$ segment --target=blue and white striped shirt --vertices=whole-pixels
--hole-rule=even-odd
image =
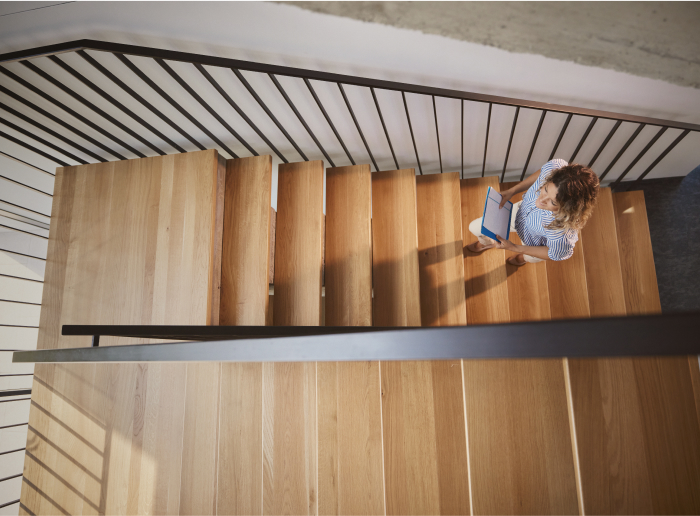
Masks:
[[[551,260],[561,261],[570,258],[573,254],[574,246],[578,239],[578,232],[574,230],[553,230],[545,228],[555,219],[554,212],[537,208],[535,203],[539,194],[539,190],[543,185],[547,177],[555,170],[568,165],[564,159],[554,159],[542,166],[540,174],[537,180],[526,192],[516,216],[515,228],[524,245],[531,246],[545,246],[549,248],[548,255]]]

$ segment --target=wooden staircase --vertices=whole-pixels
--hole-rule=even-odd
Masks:
[[[88,504],[68,503],[60,497],[90,499],[88,488],[96,480],[75,468],[68,492],[51,474],[39,471],[37,460],[54,471],[66,460],[41,441],[25,467],[24,511],[38,514],[48,507],[70,507],[70,512],[139,512],[207,514],[510,514],[691,513],[700,512],[700,373],[696,356],[674,358],[262,364],[188,364],[183,384],[165,393],[166,378],[153,378],[163,394],[134,399],[154,368],[162,375],[175,366],[148,366],[141,383],[132,380],[112,406],[120,409],[123,446],[131,452],[102,472],[102,494]],[[476,239],[467,230],[469,222],[481,214],[488,186],[509,188],[493,178],[459,180],[457,172],[416,177],[412,169],[371,173],[368,164],[326,170],[325,297],[321,297],[323,250],[323,162],[280,165],[274,258],[274,296],[268,296],[271,159],[267,156],[228,161],[225,174],[220,324],[264,325],[272,308],[276,325],[320,325],[324,301],[327,325],[429,326],[464,325],[661,312],[642,192],[601,192],[599,204],[568,261],[531,264],[518,268],[505,264],[506,251],[491,251],[475,256],[462,249]],[[158,425],[173,425],[157,447],[147,441],[130,418],[147,413]],[[108,389],[108,380],[93,374],[88,381],[96,389]],[[62,424],[71,426],[70,412],[64,410]],[[178,412],[157,409],[182,404]]]

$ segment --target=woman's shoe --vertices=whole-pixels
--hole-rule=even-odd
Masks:
[[[466,249],[473,254],[477,255],[482,253],[487,250],[492,249],[493,245],[484,246],[482,249],[476,250],[473,248],[480,242],[476,241],[466,246]]]
[[[517,254],[512,256],[507,259],[507,263],[508,263],[516,267],[521,267],[523,266],[528,262],[524,261],[521,263],[517,261],[516,260],[519,255]]]

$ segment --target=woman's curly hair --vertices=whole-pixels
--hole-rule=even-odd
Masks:
[[[600,182],[598,176],[588,167],[578,164],[570,164],[554,171],[547,177],[541,188],[548,184],[552,184],[557,187],[556,201],[559,205],[559,209],[555,214],[555,218],[547,227],[548,229],[579,230],[583,228],[590,217],[597,200]]]

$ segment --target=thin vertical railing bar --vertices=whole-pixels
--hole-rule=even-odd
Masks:
[[[308,89],[325,118],[339,142],[344,150],[352,165],[356,164],[349,152],[342,139],[325,109],[309,80],[307,79],[303,79]]]
[[[622,122],[621,120],[618,120],[614,126],[608,134],[588,165],[588,167],[592,167],[594,163],[607,145],[612,137],[616,132],[620,126]]]
[[[572,163],[580,150],[583,144],[586,140],[590,133],[593,127],[596,123],[599,117],[593,117],[593,118],[586,130],[573,153],[568,163]]]
[[[2,227],[15,231],[38,237],[47,240],[50,238],[48,237],[27,231],[2,224],[0,224],[0,227]],[[0,299],[1,302],[3,300],[1,299]]]
[[[81,164],[88,164],[88,162],[81,158],[52,143],[25,129],[17,125],[2,117],[0,117],[0,123],[38,142],[47,147],[48,147]]]
[[[544,120],[547,112],[547,110],[543,110],[535,133],[525,164],[522,172],[520,177],[520,181],[523,181],[532,155]]]
[[[644,179],[649,172],[654,169],[663,158],[681,141],[689,134],[690,130],[685,129],[656,159],[633,183],[632,188],[636,187],[642,179]]]
[[[460,179],[463,179],[464,173],[464,99],[461,99],[461,172]]]
[[[150,148],[158,154],[165,155],[165,153],[157,147],[121,122],[116,119],[97,106],[66,86],[30,61],[22,61],[21,64],[61,90],[117,127]],[[124,147],[139,157],[145,157],[147,156],[128,144]]]
[[[612,183],[611,188],[616,187],[629,172],[638,162],[649,150],[667,130],[669,127],[662,127],[628,166],[620,176]]]
[[[371,151],[365,138],[358,121],[355,115],[348,98],[341,83],[337,83],[342,96],[348,109],[359,134],[372,162],[374,165],[377,172],[380,170]]]
[[[0,103],[0,107],[14,116],[56,138],[99,161],[106,162],[107,160],[76,143],[72,141],[63,135],[43,125],[37,121],[12,108],[1,102]]]
[[[125,157],[83,132],[73,126],[64,120],[52,114],[14,92],[0,85],[0,91],[61,126],[106,152],[121,160],[127,159]],[[83,117],[65,106],[65,108],[57,101],[42,91],[19,77],[11,73],[10,77],[14,76],[14,80],[18,82],[38,95],[82,121],[79,117]],[[99,161],[105,162],[105,159],[97,155],[89,154]],[[0,72],[7,73],[7,71],[0,67]]]
[[[163,59],[155,59],[155,62],[159,65],[192,97],[213,117],[250,152],[255,156],[259,155],[213,108],[185,81],[184,81]],[[230,155],[234,158],[240,157],[234,152],[219,139],[214,137],[212,132],[212,139]]]
[[[571,112],[567,117],[567,118],[561,130],[557,140],[554,146],[548,161],[550,161],[553,159],[557,149],[568,127],[573,115]]]
[[[253,88],[238,69],[231,69],[239,80],[265,112],[268,116],[283,134],[305,162],[309,160],[290,135]]]
[[[0,327],[7,327],[20,328],[37,329],[40,327],[38,326],[21,325],[5,324],[0,324]],[[6,351],[4,352],[13,351],[19,351],[21,350],[2,349],[1,351]],[[14,254],[18,254],[20,253],[16,253]]]
[[[39,283],[45,283],[41,280],[39,280],[28,278],[26,278],[10,275],[0,273],[0,277],[4,277],[26,281],[34,282]]]
[[[517,106],[515,113],[512,127],[507,148],[506,156],[505,157],[504,164],[501,176],[500,182],[503,182],[507,165],[508,160],[512,142],[520,110],[520,106]]]
[[[0,400],[0,403],[6,403],[20,401],[29,401],[32,399],[30,398],[20,398],[18,399],[4,400]],[[1,351],[6,351],[4,350],[0,350]],[[11,350],[14,351],[16,350]]]
[[[372,94],[376,108],[388,143],[397,170],[400,169],[389,135],[378,101],[374,88],[370,86],[370,90]]]
[[[14,389],[0,390],[0,397],[7,397],[24,395],[31,394],[31,389],[29,388],[25,388],[23,389]]]
[[[402,91],[402,96],[409,127],[410,132],[413,144],[417,162],[419,169],[420,175],[423,175],[422,169],[416,144],[413,131],[406,99],[405,92]]]
[[[9,377],[28,376],[33,376],[33,373],[14,373],[12,374],[0,374],[0,377]],[[5,427],[0,427],[0,429],[4,428]]]
[[[123,104],[95,84],[55,55],[49,57],[49,59],[103,98],[109,102],[122,112],[130,117],[152,133],[172,147],[180,152],[186,151],[171,139]]]
[[[186,110],[179,104],[167,93],[161,88],[123,54],[114,54],[117,58],[145,83],[186,118],[195,126],[215,142],[218,143],[218,139],[202,124],[198,121]],[[203,146],[201,150],[205,150],[207,148]],[[225,147],[221,145],[223,149]]]
[[[268,146],[284,163],[289,163],[286,159],[274,145],[254,123],[228,94],[201,64],[194,64],[195,68],[202,74],[217,91],[256,133]]]
[[[3,203],[8,204],[15,207],[40,215],[47,218],[51,218],[51,216],[40,212],[35,210],[30,209],[24,206],[18,205],[8,201],[1,199],[0,198],[0,203]],[[22,215],[16,214],[14,214],[20,216]],[[39,222],[41,221],[36,221]]]
[[[41,90],[20,77],[0,66],[0,72],[11,78],[23,86],[61,109],[86,125],[100,133],[128,150],[133,152],[129,145],[124,142],[87,118]],[[114,156],[121,160],[127,159],[119,153],[103,145],[98,143],[99,146]],[[77,132],[74,128],[73,132]]]
[[[4,207],[0,207],[0,216],[13,220],[14,220],[30,225],[43,229],[47,230],[50,228],[44,227],[50,225],[48,224],[31,218],[5,209]],[[6,202],[1,200],[0,200],[0,202]],[[13,216],[8,216],[8,214],[11,215]]]
[[[53,195],[42,190],[32,187],[28,185],[7,177],[6,176],[0,175],[0,179],[2,179],[16,184],[23,187],[37,192],[50,197],[53,197]]]
[[[490,131],[490,124],[492,109],[492,103],[489,103],[489,108],[488,112],[487,125],[485,139],[484,154],[483,158],[482,171],[482,178],[485,174],[485,165],[487,153],[489,133]]]
[[[79,55],[107,78],[136,100],[159,118],[201,150],[205,150],[205,147],[145,99],[91,56],[82,49],[76,52]],[[169,144],[180,152],[185,152],[187,151],[183,148],[173,142]]]
[[[432,94],[432,99],[434,114],[435,123],[437,140],[439,157],[440,168],[440,172],[443,173],[443,167],[441,155],[441,151],[439,133],[438,122],[436,108],[435,96]]]
[[[15,450],[9,450],[5,452],[0,452],[0,455],[7,455],[11,453],[16,453],[19,451],[23,451],[27,449],[25,448],[18,448]],[[27,425],[30,423],[22,423],[18,425],[0,426],[0,431],[4,428],[11,428],[15,426],[20,426]]]
[[[332,168],[336,166],[311,129],[286,92],[276,77],[272,74],[268,74],[273,83],[276,87],[294,113],[309,135],[315,143],[321,152],[328,161]]]
[[[0,505],[0,508],[8,507],[9,506],[20,503],[20,499],[19,499],[8,502],[4,503],[5,504]]]
[[[4,132],[0,131],[0,137],[3,137],[11,141],[48,159],[62,166],[70,166],[69,164],[31,145]]]
[[[8,253],[26,257],[43,261],[46,261],[46,258],[43,258],[35,256],[17,252],[6,249],[0,248],[0,252],[6,252]],[[6,326],[4,325],[0,325],[1,326]]]
[[[268,74],[273,83],[294,113],[309,135],[315,143],[321,152],[328,161],[332,168],[336,166],[322,145],[306,122],[305,120],[292,101],[276,77],[272,74]]]
[[[41,303],[28,302],[24,301],[12,300],[4,299],[0,299],[0,302],[12,303],[19,304],[25,304],[30,305],[41,306]]]
[[[631,137],[627,141],[615,157],[610,163],[606,169],[603,174],[599,175],[599,180],[603,180],[604,178],[612,168],[627,149],[640,133],[645,126],[646,128],[646,124],[642,123],[638,127]]]
[[[23,476],[23,473],[19,473],[14,475],[2,478],[0,478],[0,483],[2,482]]]
[[[55,174],[40,168],[27,162],[16,157],[6,153],[0,150],[0,155],[29,167],[40,172],[53,176],[55,176]]]

